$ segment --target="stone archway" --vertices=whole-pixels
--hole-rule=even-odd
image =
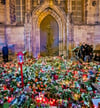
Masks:
[[[45,17],[42,21],[40,25],[40,55],[43,56],[58,56],[59,54],[59,29],[58,24],[54,17],[53,17],[50,15],[49,15]]]
[[[66,19],[66,14],[58,7],[54,5],[50,5],[49,3],[44,3],[44,4],[40,6],[36,9],[33,11],[32,16],[32,35],[31,39],[32,45],[32,50],[34,57],[37,57],[38,54],[40,54],[40,25],[43,19],[48,15],[50,15],[54,17],[58,24],[59,28],[59,55],[63,54],[66,55],[66,49],[67,35],[66,30],[67,32],[66,27],[67,29],[66,24],[67,20],[66,22],[67,17]]]

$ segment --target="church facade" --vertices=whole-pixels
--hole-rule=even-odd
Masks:
[[[34,58],[35,57],[39,54],[44,55],[48,55],[52,54],[56,55],[60,55],[62,54],[68,56],[71,52],[72,49],[79,44],[83,42],[85,42],[89,44],[93,44],[94,49],[98,50],[99,48],[100,50],[100,1],[98,0],[6,0],[4,3],[3,0],[0,0],[0,50],[2,47],[3,43],[7,43],[10,46],[14,46],[15,51],[28,51],[28,52],[33,54]]]

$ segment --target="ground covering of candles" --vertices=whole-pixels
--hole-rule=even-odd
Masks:
[[[5,64],[4,63],[0,64],[0,107],[7,108],[49,108],[53,106],[60,108],[89,108],[97,108],[98,106],[99,105],[94,102],[94,99],[100,99],[100,93],[99,89],[100,81],[100,67],[99,63],[93,62],[87,63],[83,62],[82,64],[77,61],[75,61],[67,60],[61,57],[38,57],[37,59],[31,58],[27,58],[24,63],[23,65],[23,69],[24,87],[22,87],[21,82],[21,75],[19,66],[16,60],[9,62]]]

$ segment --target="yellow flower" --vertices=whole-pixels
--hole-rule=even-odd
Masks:
[[[42,78],[39,79],[42,80]]]
[[[74,94],[73,98],[75,98],[73,99],[77,101],[80,97],[80,94]]]
[[[69,81],[67,79],[65,83],[66,83],[67,86],[69,83]]]
[[[38,74],[36,72],[35,76],[38,77]]]
[[[37,85],[38,89],[40,86],[41,85]]]

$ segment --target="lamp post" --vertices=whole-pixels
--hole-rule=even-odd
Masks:
[[[22,66],[24,62],[24,54],[21,52],[20,51],[17,55],[18,64],[20,65],[21,75],[22,89],[24,86],[23,75],[23,71]]]

